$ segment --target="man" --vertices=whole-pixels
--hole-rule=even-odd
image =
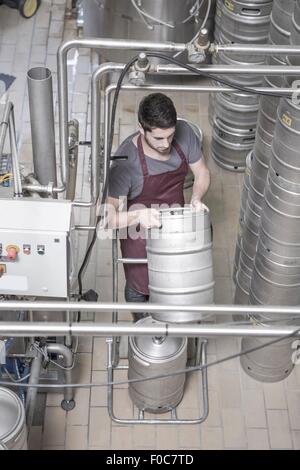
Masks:
[[[108,212],[108,223],[110,228],[118,228],[138,226],[145,230],[154,227],[160,227],[159,211],[151,206],[156,205],[184,205],[183,185],[189,169],[193,172],[194,178],[193,192],[191,200],[192,206],[197,210],[203,207],[201,201],[210,184],[210,174],[201,152],[201,142],[192,129],[185,121],[177,121],[177,114],[173,102],[166,95],[159,93],[154,93],[147,96],[141,101],[138,112],[139,132],[129,136],[121,145],[115,154],[128,156],[127,160],[114,162],[110,170],[109,187],[109,195],[107,200]],[[148,272],[146,264],[124,264],[125,275],[126,279],[125,298],[127,302],[147,302],[149,297],[148,282]],[[146,240],[142,236],[130,238],[130,229],[129,236],[120,240],[123,258],[146,258]],[[122,211],[122,201],[123,197],[127,198],[127,211]],[[133,319],[141,318],[141,314],[136,314]]]

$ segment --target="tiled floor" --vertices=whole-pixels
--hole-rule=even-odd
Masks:
[[[208,373],[209,385],[210,411],[208,419],[201,425],[185,426],[122,426],[111,422],[107,414],[105,388],[81,389],[76,392],[76,409],[68,414],[60,408],[61,394],[48,394],[44,425],[33,427],[30,438],[30,448],[35,449],[270,449],[300,449],[300,368],[296,367],[291,375],[283,382],[275,384],[264,384],[254,381],[241,370],[240,362],[236,359],[211,368]],[[76,37],[75,21],[64,19],[66,0],[44,0],[37,15],[30,20],[23,20],[16,11],[0,6],[0,72],[15,75],[16,79],[9,92],[10,98],[15,104],[19,146],[21,161],[28,165],[31,160],[31,143],[29,117],[26,89],[26,71],[30,66],[45,65],[52,69],[56,96],[56,50],[61,40]],[[232,304],[233,284],[231,280],[242,180],[242,176],[224,171],[215,165],[210,156],[210,141],[211,131],[207,117],[208,95],[180,94],[173,93],[173,97],[180,115],[200,124],[205,134],[204,148],[212,176],[212,184],[205,201],[210,208],[214,227],[214,263],[216,283],[216,303]],[[80,140],[90,138],[89,101],[88,94],[91,72],[90,56],[83,50],[78,54],[72,53],[69,58],[70,97],[72,116],[80,121]],[[80,382],[105,382],[106,347],[105,339],[100,337],[79,339],[76,371]],[[86,288],[96,288],[102,301],[111,300],[111,250],[109,241],[99,241],[84,282]],[[136,128],[136,107],[142,93],[123,93],[116,128],[115,145]],[[179,406],[180,417],[194,418],[200,415],[199,377],[194,375],[189,377],[183,402]],[[208,358],[210,362],[239,351],[238,339],[226,337],[208,341]],[[136,412],[129,398],[127,388],[121,385],[115,389],[115,412],[125,417],[136,417]],[[81,182],[77,196],[86,196],[89,182],[88,169],[89,150],[81,149],[78,178]],[[80,211],[77,219],[82,223],[87,223],[87,211]],[[109,315],[96,314],[96,320],[109,321]],[[120,301],[123,297],[122,289],[123,276],[120,271]],[[80,235],[81,253],[85,245],[85,237]],[[119,316],[123,320],[131,320],[127,313]],[[125,371],[118,373],[117,378],[125,379]],[[93,315],[84,315],[85,320],[93,319]],[[225,321],[232,321],[229,315]]]

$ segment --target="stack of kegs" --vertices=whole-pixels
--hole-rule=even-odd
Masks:
[[[239,265],[240,256],[241,250],[241,246],[242,236],[244,228],[245,222],[245,216],[247,204],[248,194],[250,182],[251,165],[253,157],[253,152],[251,151],[248,155],[246,159],[246,168],[244,176],[242,192],[241,197],[241,204],[239,218],[239,224],[237,240],[236,248],[235,252],[234,261],[233,279],[236,283],[236,276]]]
[[[209,316],[198,312],[189,312],[185,310],[186,306],[206,304],[212,304],[214,299],[214,281],[212,251],[212,238],[209,210],[196,211],[188,206],[160,209],[160,215],[161,227],[149,230],[146,243],[149,279],[150,302],[171,305],[182,305],[182,311],[151,312],[151,306],[148,307],[152,317],[144,318],[137,323],[141,326],[146,325],[154,327],[168,323],[181,323],[198,322]],[[186,338],[140,336],[129,338],[129,364],[128,375],[129,379],[141,379],[178,371],[185,368],[188,355]],[[130,384],[129,391],[132,400],[139,410],[162,413],[172,410],[177,407],[183,396],[185,380],[185,373],[178,376],[172,376],[153,381],[149,380]]]
[[[257,96],[238,91],[230,93],[218,93],[211,105],[214,109],[212,120],[213,124],[212,147],[212,156],[221,167],[233,171],[244,171],[246,166],[246,158],[254,144],[259,100]],[[216,17],[215,40],[221,43],[267,44],[268,39],[272,1],[263,0],[220,0],[217,2]],[[226,54],[221,52],[213,59],[214,63],[240,66],[249,64],[253,67],[264,64],[264,56],[255,54]],[[264,77],[246,74],[226,75],[226,79],[233,85],[260,86]],[[227,113],[229,108],[231,112]]]
[[[285,305],[296,306],[300,304],[300,167],[299,156],[300,134],[300,106],[287,99],[281,99],[278,109],[278,114],[271,151],[270,165],[265,188],[265,200],[261,215],[261,227],[250,290],[249,303],[253,305]],[[293,368],[292,357],[292,344],[295,338],[289,338],[259,351],[242,356],[241,363],[248,374],[263,381],[276,381],[281,380],[289,374]],[[286,316],[278,314],[270,316],[261,314],[255,321],[267,327],[267,321],[276,321],[280,324],[286,324],[290,319]],[[265,344],[268,340],[247,338],[242,340],[242,350],[246,350],[255,346]],[[298,324],[294,319],[293,324]]]
[[[238,274],[233,278],[237,280],[235,303],[240,304],[247,304],[255,256],[257,247],[260,224],[260,217],[264,200],[264,193],[271,155],[271,148],[276,120],[277,109],[279,102],[279,98],[275,96],[262,96],[260,99],[260,104],[257,122],[257,126],[255,144],[252,155],[252,159],[251,174],[249,186],[247,208],[245,215],[245,223],[242,238],[237,239],[237,246],[241,246],[241,251],[240,262],[238,268]],[[287,42],[289,36],[287,20],[291,20],[291,13],[296,0],[275,0],[272,11],[271,17],[270,42],[275,43],[275,40]],[[264,86],[275,87],[283,85],[283,76],[268,76],[264,78]],[[273,65],[284,65],[283,57],[280,64],[276,56],[267,57],[266,63]],[[274,31],[281,32],[276,35]]]

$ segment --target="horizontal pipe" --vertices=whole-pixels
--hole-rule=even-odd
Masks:
[[[215,53],[222,52],[231,53],[235,53],[239,52],[247,54],[249,53],[253,53],[261,55],[272,55],[276,54],[289,55],[300,55],[300,45],[283,45],[261,44],[250,45],[244,44],[211,44],[210,48],[210,52]]]
[[[234,87],[203,85],[165,85],[155,84],[138,86],[129,84],[124,84],[121,88],[126,91],[135,90],[146,90],[169,91],[196,92],[231,92],[236,93],[236,89]],[[296,90],[291,88],[284,88],[262,87],[246,87],[254,93],[258,92],[268,94],[276,94],[284,96],[292,94]],[[105,93],[109,94],[116,89],[116,84],[111,84],[106,88]]]
[[[185,50],[187,46],[183,43],[161,42],[130,40],[103,38],[88,38],[84,39],[76,39],[63,43],[59,48],[57,54],[58,88],[59,117],[60,139],[60,151],[61,177],[63,185],[66,185],[68,178],[68,106],[68,87],[67,64],[67,58],[68,52],[72,49],[86,48],[91,49],[110,49],[144,51],[154,50],[162,52],[180,52]]]
[[[290,66],[286,65],[282,66],[264,65],[255,66],[255,67],[247,65],[248,66],[224,65],[204,65],[196,67],[199,72],[214,74],[236,74],[245,73],[257,75],[300,75],[300,66]],[[159,64],[155,66],[155,73],[160,74],[167,74],[194,75],[194,73],[184,67],[177,66],[168,64]],[[151,68],[149,73],[151,76]]]
[[[120,258],[116,261],[119,263],[124,264],[147,264],[148,262],[147,257],[146,259],[138,258],[140,259],[130,258]]]
[[[97,336],[112,337],[124,335],[129,336],[142,336],[147,335],[151,336],[198,337],[236,336],[251,337],[278,337],[292,334],[300,327],[294,326],[282,326],[268,328],[255,326],[232,326],[188,324],[162,324],[154,326],[141,326],[129,322],[109,323],[90,323],[84,322],[80,324],[54,323],[45,324],[44,322],[39,323],[13,322],[12,323],[0,322],[0,336],[26,337],[39,336]],[[300,332],[296,335],[300,337]]]
[[[75,230],[80,231],[92,231],[96,230],[96,227],[94,226],[87,226],[75,225]]]
[[[250,313],[254,315],[265,314],[279,314],[296,316],[300,315],[300,307],[273,306],[235,305],[217,305],[213,304],[203,305],[173,305],[150,303],[125,303],[101,302],[97,303],[91,302],[53,302],[37,301],[33,302],[25,301],[0,301],[0,311],[53,311],[71,311],[108,312],[117,310],[122,311],[147,312],[150,310],[153,312],[165,312],[169,311],[176,312],[182,312],[183,308],[185,312],[196,312],[206,314],[218,315],[239,314],[247,315]]]
[[[51,195],[63,192],[65,191],[65,187],[54,187],[50,184],[51,185],[30,184],[25,184],[24,186],[23,184],[23,189],[28,191],[30,192],[45,193],[49,195]]]

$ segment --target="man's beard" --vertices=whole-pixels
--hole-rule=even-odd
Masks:
[[[152,149],[163,155],[169,154],[171,149],[171,143],[168,148],[163,150],[158,148],[154,147],[148,139],[144,133],[144,138],[148,146]]]

